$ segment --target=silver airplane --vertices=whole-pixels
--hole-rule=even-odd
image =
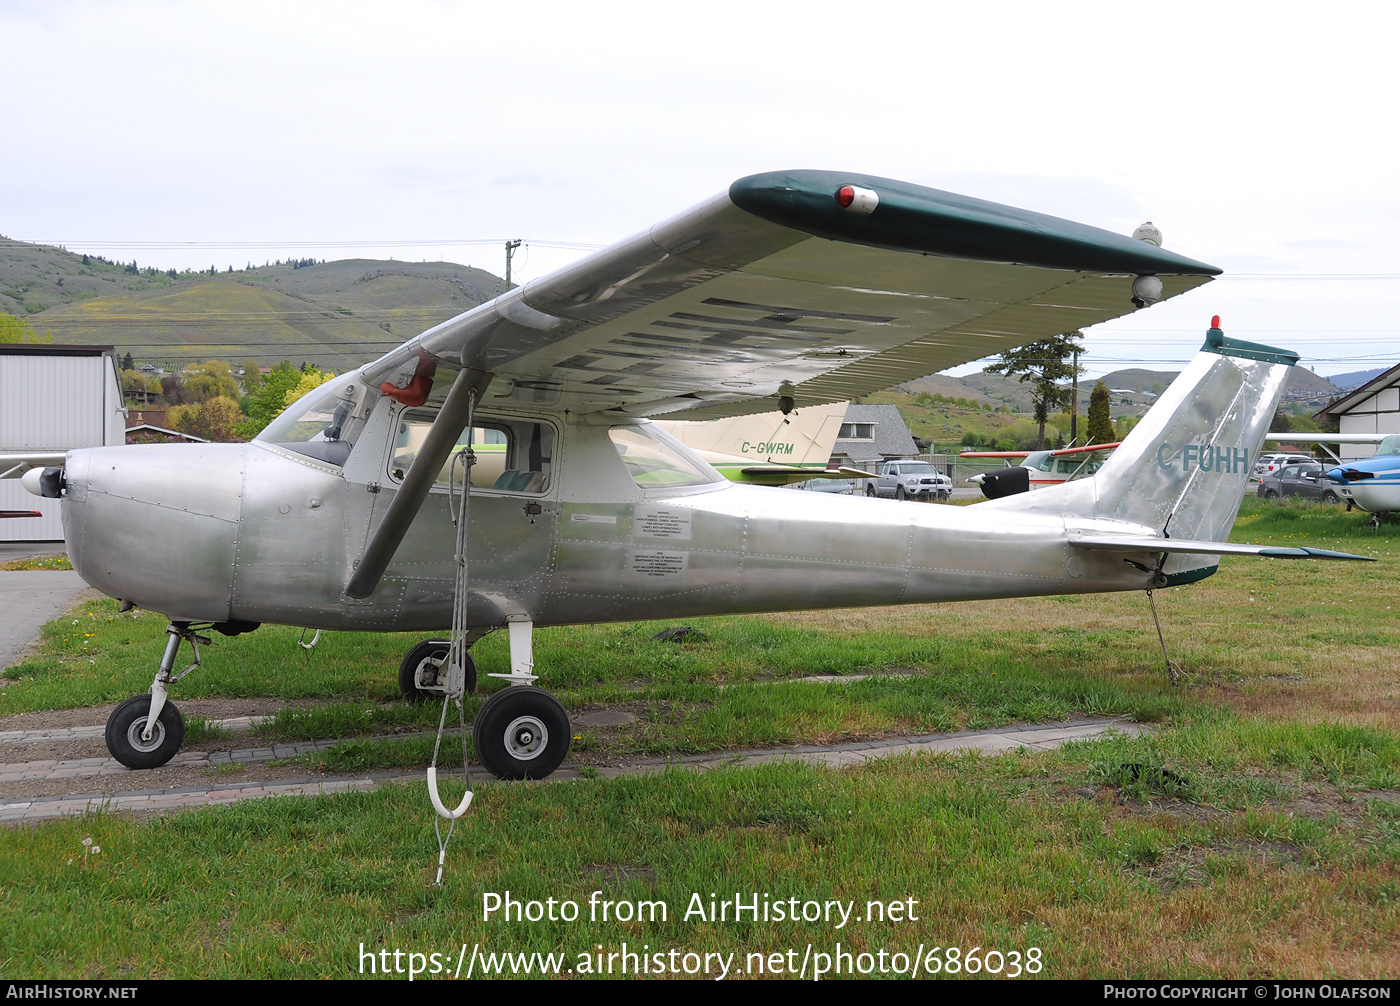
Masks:
[[[251,444],[145,445],[71,450],[60,467],[28,470],[30,490],[61,500],[66,542],[75,570],[95,589],[169,618],[167,645],[150,690],[113,711],[105,732],[111,754],[134,769],[158,766],[172,758],[184,736],[169,686],[197,665],[209,629],[236,634],[274,623],[353,631],[442,633],[408,651],[399,684],[407,696],[459,696],[476,685],[468,648],[493,629],[509,632],[510,683],[483,703],[472,730],[480,763],[500,778],[543,778],[567,755],[571,732],[561,704],[537,685],[531,645],[533,627],[686,616],[1152,589],[1211,575],[1223,554],[1353,558],[1304,548],[1246,546],[1225,543],[1295,354],[1228,338],[1216,326],[1194,360],[1094,477],[969,507],[921,507],[731,483],[648,418],[698,419],[782,411],[844,400],[1063,331],[1082,329],[1208,282],[1218,269],[1161,249],[1153,242],[897,181],[807,170],[740,178],[724,194],[578,263],[446,321],[289,407]],[[183,640],[193,646],[195,662],[176,674],[176,657]]]

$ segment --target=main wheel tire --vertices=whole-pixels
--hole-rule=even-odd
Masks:
[[[150,713],[151,694],[141,694],[133,697],[118,705],[107,721],[105,735],[106,744],[111,755],[122,764],[133,769],[153,769],[166,764],[179,750],[185,736],[185,726],[182,714],[171,702],[166,702],[157,720],[150,741],[141,739]]]
[[[905,501],[906,497],[906,493],[903,486],[896,486],[895,499],[898,501]]]
[[[401,692],[406,700],[416,702],[438,697],[439,693],[423,690],[417,686],[417,673],[420,666],[429,659],[439,664],[445,662],[452,644],[447,640],[427,640],[416,645],[410,649],[401,662],[398,679]],[[477,683],[477,670],[473,660],[468,652],[465,665],[465,684],[467,694],[474,694]]]
[[[551,694],[533,686],[511,686],[494,694],[483,704],[473,724],[472,739],[477,758],[484,767],[498,778],[510,780],[544,779],[554,772],[564,760],[571,742],[571,729],[568,715],[561,703]]]
[[[865,491],[865,496],[873,498],[877,496],[877,491],[873,485],[867,484]]]
[[[1322,494],[1321,499],[1323,503],[1335,505],[1340,503],[1341,499],[1335,492],[1328,490]]]

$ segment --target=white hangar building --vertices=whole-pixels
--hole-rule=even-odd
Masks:
[[[74,346],[0,344],[0,454],[32,452],[60,452],[83,447],[125,444],[125,408],[115,350],[110,346]],[[41,499],[27,492],[17,478],[2,478],[6,473],[0,470],[0,511],[40,511],[44,516],[0,519],[0,541],[55,541],[64,538],[58,500]]]
[[[1400,434],[1400,365],[1397,365],[1329,405],[1316,414],[1318,418],[1335,417],[1339,423],[1338,434]],[[1370,444],[1344,444],[1340,445],[1339,457],[1344,461],[1371,457],[1376,449]]]

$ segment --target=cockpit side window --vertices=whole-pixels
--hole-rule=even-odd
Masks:
[[[452,455],[439,472],[435,485],[445,487],[451,482],[461,485],[463,461],[453,461],[469,444],[477,461],[471,470],[471,488],[477,490],[532,494],[543,494],[549,490],[554,460],[555,432],[549,424],[531,421],[490,419],[482,421],[461,435]],[[432,414],[412,412],[399,416],[397,434],[389,465],[389,476],[401,482],[422,446],[435,418]]]

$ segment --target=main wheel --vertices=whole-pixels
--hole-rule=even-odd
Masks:
[[[118,705],[107,721],[105,735],[106,744],[111,755],[122,764],[133,769],[151,769],[166,764],[177,752],[183,741],[185,730],[183,717],[175,706],[167,701],[158,718],[149,741],[143,739],[151,702],[150,693],[132,697]]]
[[[866,484],[865,495],[872,498],[877,497],[877,492],[874,486],[870,484]]]
[[[1335,492],[1328,490],[1321,495],[1321,501],[1327,504],[1337,504],[1341,502],[1340,498]]]
[[[560,702],[551,694],[533,686],[511,686],[492,695],[482,706],[473,724],[472,737],[477,758],[485,768],[499,778],[513,780],[546,778],[556,770],[564,759],[570,746],[571,730],[568,715]]]
[[[404,657],[399,669],[399,685],[404,698],[410,701],[424,701],[440,694],[418,687],[420,666],[423,671],[423,679],[430,683],[438,680],[438,675],[450,652],[450,640],[428,640],[413,646]],[[477,681],[477,669],[469,653],[465,657],[465,685],[467,694],[475,693]],[[445,669],[440,672],[445,678]]]

